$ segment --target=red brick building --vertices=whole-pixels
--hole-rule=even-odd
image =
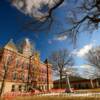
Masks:
[[[78,89],[87,89],[96,88],[100,88],[100,78],[94,79],[95,80],[86,79],[79,77],[78,77],[73,76],[69,77],[71,88]],[[55,80],[53,83],[54,88],[56,89],[60,88],[60,81],[59,80]],[[63,78],[62,85],[62,87],[63,89],[68,88],[68,84],[65,78]],[[91,84],[91,82],[92,82],[92,83]],[[92,87],[92,85],[93,85],[93,86]]]
[[[51,64],[49,64],[47,60],[45,62],[41,62],[40,58],[40,54],[36,51],[32,51],[32,47],[31,44],[28,39],[25,39],[23,43],[22,47],[20,51],[18,49],[15,45],[11,39],[0,51],[0,83],[2,88],[2,86],[5,87],[1,90],[3,90],[3,93],[13,91],[26,91],[28,89],[35,89],[48,90],[52,88],[53,87],[52,76],[52,71]]]

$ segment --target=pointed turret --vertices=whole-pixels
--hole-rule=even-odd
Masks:
[[[48,59],[46,58],[44,62],[46,64],[48,64]]]
[[[12,51],[17,52],[18,51],[13,41],[13,39],[9,39],[11,40],[6,44],[4,48]]]

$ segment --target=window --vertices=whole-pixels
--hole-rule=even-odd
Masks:
[[[13,74],[13,80],[16,80],[17,78],[17,73],[15,71]]]
[[[15,85],[12,85],[12,87],[11,91],[14,92],[15,90]]]
[[[12,63],[12,59],[13,60],[11,55],[9,55],[8,57],[7,55],[6,65],[10,65]]]
[[[88,84],[86,84],[85,87],[87,90],[89,88]]]
[[[27,86],[25,84],[24,89],[25,92],[27,90]]]
[[[14,60],[13,59],[12,56],[9,56],[8,59],[10,61]]]
[[[47,78],[45,78],[45,82],[47,82]]]
[[[45,86],[45,90],[47,90],[47,86]]]
[[[26,63],[26,68],[29,69],[29,63]]]
[[[24,81],[24,75],[25,74],[21,73],[20,79]]]
[[[21,66],[22,66],[22,70],[24,67],[25,63],[23,62]]]
[[[19,91],[21,91],[22,87],[23,86],[19,85]]]
[[[18,67],[19,61],[17,58],[16,63],[16,69]]]
[[[74,88],[77,89],[77,85],[75,83]]]
[[[4,70],[8,68],[8,67],[12,62],[12,56],[11,55],[7,55],[7,57],[6,55],[4,59],[5,63],[5,64],[4,68],[3,66]]]
[[[82,87],[82,85],[80,83],[78,87],[79,87],[80,90]]]

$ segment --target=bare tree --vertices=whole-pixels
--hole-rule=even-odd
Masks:
[[[67,22],[69,22],[70,26],[69,30],[68,28],[67,31],[65,30],[64,34],[66,34],[72,37],[74,41],[75,39],[76,41],[77,36],[80,32],[85,30],[88,31],[94,31],[94,30],[99,28],[100,16],[100,0],[77,0],[76,6],[75,8],[77,9],[72,9],[71,8],[70,15],[72,15],[66,18]]]
[[[4,56],[2,59],[2,63],[4,64],[3,67],[3,71],[2,75],[3,73],[2,78],[0,91],[0,97],[2,95],[4,87],[5,87],[5,80],[6,80],[9,67],[9,66],[12,62],[14,58],[14,54],[13,56],[8,56],[5,58]]]
[[[94,82],[93,81],[98,78],[97,70],[92,66],[89,66],[89,64],[86,68],[82,69],[81,76],[80,74],[81,77],[89,80],[90,82],[91,88],[94,88]],[[85,65],[84,64],[84,66],[85,66]]]
[[[65,23],[67,22],[67,27],[63,30],[59,32],[57,32],[61,34],[58,36],[66,35],[70,37],[71,37],[72,41],[74,41],[76,40],[79,33],[85,28],[85,30],[89,30],[90,31],[98,28],[99,27],[100,17],[100,1],[98,0],[66,0],[31,0],[31,4],[26,0],[11,0],[12,4],[18,9],[26,14],[35,18],[35,20],[32,19],[27,21],[23,28],[26,29],[27,26],[29,30],[35,31],[37,30],[39,31],[44,29],[45,27],[45,30],[50,29],[51,25],[52,27],[53,23],[57,23],[54,16],[56,13],[54,12],[57,12],[57,9],[61,9],[60,11],[62,12],[62,8],[61,5],[67,3],[67,6],[65,6],[65,10],[63,11],[67,12],[63,15],[67,18],[61,20],[66,20]],[[70,8],[70,3],[75,6],[72,6]],[[35,1],[37,1],[37,5],[36,3]]]
[[[91,49],[88,53],[86,58],[89,64],[99,69],[100,71],[100,47],[96,47],[96,48]]]
[[[53,52],[49,58],[50,62],[52,63],[54,72],[55,72],[59,75],[60,79],[60,86],[62,89],[62,83],[63,71],[65,67],[68,67],[73,65],[74,63],[73,64],[74,61],[72,56],[68,50],[67,49],[63,49],[61,50],[60,50]]]
[[[88,52],[88,53],[86,57],[87,60],[89,64],[90,65],[95,67],[96,71],[94,75],[95,76],[98,78],[99,76],[100,78],[100,72],[99,74],[100,68],[100,46],[93,48]],[[98,70],[98,71],[97,72],[97,70]],[[93,76],[93,75],[92,74],[92,76]],[[98,80],[97,79],[97,81],[98,81]],[[92,84],[92,81],[91,82]],[[93,88],[93,85],[92,86]],[[98,86],[97,85],[97,87],[98,87]]]

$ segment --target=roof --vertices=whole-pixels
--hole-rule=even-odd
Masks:
[[[10,39],[10,41],[6,44],[4,48],[12,51],[17,52],[18,51],[12,39]]]
[[[80,77],[74,76],[70,76],[69,78],[70,82],[78,81],[87,80],[89,79],[85,79]],[[62,79],[63,83],[66,79],[64,78]],[[54,82],[56,82],[60,80],[58,79],[59,80],[54,80]]]

